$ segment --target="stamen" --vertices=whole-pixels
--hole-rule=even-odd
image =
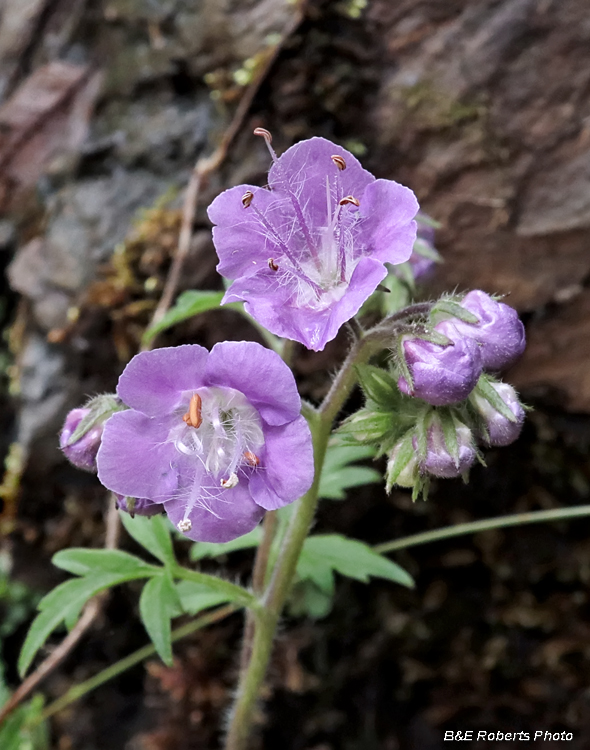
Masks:
[[[221,479],[220,484],[223,488],[227,489],[231,489],[239,484],[239,479],[236,473],[231,473],[227,479]]]
[[[241,200],[244,207],[244,208],[248,208],[250,205],[254,197],[254,194],[250,191],[246,191],[242,197]]]
[[[267,129],[259,127],[258,127],[254,129],[253,133],[254,135],[263,137],[268,143],[272,143],[272,137],[271,133]]]
[[[343,198],[339,201],[339,205],[343,206],[344,205],[350,204],[354,205],[359,208],[360,204],[360,203],[358,199],[351,195],[350,195]]]
[[[244,458],[247,464],[253,467],[260,465],[260,460],[258,456],[251,451],[244,451]]]
[[[269,258],[268,261],[268,265],[271,270],[276,272],[277,270],[278,272],[279,267],[275,262],[273,258]]]
[[[193,394],[189,403],[189,411],[183,415],[183,421],[189,426],[197,428],[202,424],[202,417],[201,413],[202,401],[201,397],[197,394]]]
[[[177,525],[178,530],[182,532],[186,532],[190,531],[192,527],[192,523],[190,519],[184,519],[180,521],[179,521]]]
[[[334,163],[338,168],[338,169],[342,171],[346,168],[346,164],[345,160],[342,156],[338,155],[332,155],[331,158]]]

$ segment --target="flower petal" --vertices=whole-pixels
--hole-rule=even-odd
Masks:
[[[250,492],[246,483],[241,483],[231,489],[224,490],[218,499],[208,500],[211,510],[198,504],[194,506],[188,515],[192,527],[187,531],[182,531],[186,536],[194,541],[201,541],[222,543],[234,539],[247,533],[257,526],[264,515],[264,510],[252,500]],[[186,499],[174,498],[165,503],[166,511],[170,519],[176,526],[185,519],[186,505]],[[218,488],[208,488],[218,492]]]
[[[205,348],[198,345],[183,345],[176,347],[166,347],[138,354],[128,364],[120,377],[117,389],[117,394],[125,404],[149,416],[157,416],[171,413],[180,404],[183,391],[188,391],[204,385],[204,372],[209,353]]]
[[[302,416],[289,424],[278,427],[270,427],[265,430],[265,445],[260,457],[261,461],[260,468],[254,471],[250,480],[250,491],[256,503],[267,510],[273,510],[290,503],[302,496],[311,486],[314,475],[314,462],[311,435],[306,419]]]
[[[269,171],[269,183],[272,189],[284,191],[286,186],[296,196],[311,227],[318,227],[326,225],[328,208],[326,187],[327,181],[332,191],[333,211],[339,199],[351,194],[359,198],[367,186],[375,179],[350,152],[324,138],[314,137],[296,144],[283,153]],[[341,171],[332,160],[333,155],[343,157],[347,168]],[[338,195],[333,191],[336,184],[338,185]]]
[[[133,409],[115,414],[105,423],[101,446],[97,454],[98,477],[103,485],[114,492],[124,496],[144,498],[158,503],[165,502],[177,489],[177,473],[173,465],[176,453],[174,445],[167,441],[170,422],[169,418],[150,418]]]
[[[230,387],[242,392],[260,415],[264,421],[271,425],[282,425],[295,419],[300,413],[301,403],[294,377],[291,371],[278,354],[255,342],[222,342],[214,346],[209,356],[206,373],[207,385],[216,385]]]
[[[229,189],[220,194],[208,208],[209,219],[216,225],[213,230],[213,238],[220,261],[217,267],[218,273],[230,279],[250,275],[267,264],[268,258],[278,255],[277,240],[269,226],[280,227],[283,223],[284,204],[270,191],[262,188],[244,184]],[[253,195],[250,207],[244,207],[242,198],[249,190]],[[264,215],[265,220],[261,221],[260,214]]]
[[[363,193],[360,208],[361,219],[360,228],[370,248],[371,256],[383,262],[398,264],[408,260],[412,252],[417,230],[416,222],[413,220],[419,209],[419,205],[413,192],[409,189],[393,181],[379,179],[369,185]]]

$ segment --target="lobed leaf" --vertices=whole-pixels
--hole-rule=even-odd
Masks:
[[[161,516],[146,517],[137,515],[132,518],[128,513],[120,512],[122,522],[128,533],[142,546],[149,552],[167,566],[174,566],[176,562],[170,531],[170,524]]]
[[[143,345],[149,345],[158,334],[167,329],[194,316],[212,309],[218,308],[224,295],[224,291],[214,291],[188,290],[179,295],[173,307],[165,314],[161,320],[147,329],[144,333],[142,341]]]
[[[173,663],[171,639],[171,619],[183,613],[180,597],[170,576],[166,573],[162,573],[148,580],[141,593],[139,604],[140,615],[147,632],[163,662],[169,666]]]

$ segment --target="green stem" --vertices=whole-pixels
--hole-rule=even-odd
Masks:
[[[73,687],[58,699],[48,705],[39,718],[33,722],[33,726],[40,723],[100,686],[156,653],[156,648],[150,643],[106,668],[91,678]],[[232,604],[217,609],[171,631],[171,638],[173,642],[177,641],[213,623],[225,618],[240,608]]]
[[[213,589],[227,594],[230,600],[255,610],[260,608],[260,604],[257,598],[251,593],[243,587],[217,577],[194,571],[179,565],[175,565],[172,571],[173,577],[187,580],[207,586]]]
[[[355,342],[323,403],[317,411],[309,411],[307,416],[313,438],[315,474],[312,486],[298,502],[288,527],[270,582],[262,600],[263,609],[255,614],[251,655],[241,670],[236,698],[230,718],[225,750],[245,750],[251,730],[256,704],[262,682],[266,673],[272,650],[273,642],[280,615],[291,587],[299,557],[313,519],[317,505],[320,480],[328,442],[333,422],[356,383],[355,365],[366,361],[383,346],[382,334],[374,335],[370,332]]]
[[[568,507],[543,511],[534,511],[461,524],[432,531],[424,532],[377,545],[372,549],[382,554],[436,541],[488,530],[548,521],[566,520],[577,517],[590,516],[590,505]]]

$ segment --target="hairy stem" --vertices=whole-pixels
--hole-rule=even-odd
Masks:
[[[382,348],[382,335],[369,332],[361,339],[355,341],[328,394],[318,410],[308,410],[307,416],[313,438],[315,471],[313,484],[306,494],[298,501],[290,522],[268,587],[262,598],[262,609],[254,614],[254,627],[245,633],[247,637],[244,648],[251,657],[243,660],[235,703],[232,711],[224,750],[245,750],[250,736],[258,695],[271,657],[273,642],[279,618],[293,581],[299,556],[313,520],[317,505],[320,480],[328,442],[333,422],[349,395],[356,382],[355,366],[368,360],[372,354]]]

